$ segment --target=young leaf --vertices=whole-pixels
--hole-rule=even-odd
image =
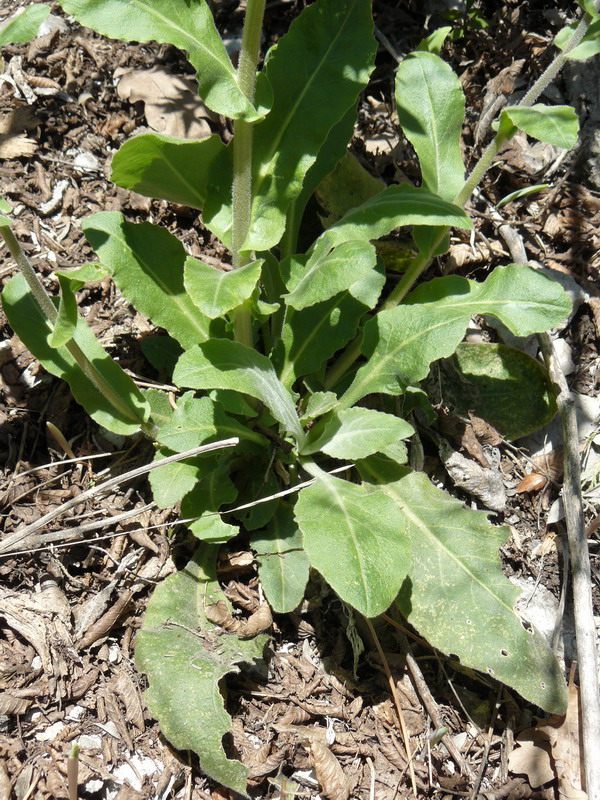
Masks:
[[[430,52],[419,51],[411,53],[403,59],[397,70],[395,91],[398,115],[403,131],[413,146],[419,158],[424,186],[431,192],[450,202],[459,192],[464,182],[464,168],[460,146],[465,110],[465,99],[459,79],[448,65],[436,55]]]
[[[180,241],[164,228],[147,223],[135,224],[126,221],[122,214],[115,212],[100,212],[85,219],[82,225],[86,237],[104,265],[108,267],[118,287],[137,310],[149,317],[155,324],[165,328],[185,348],[206,340],[216,325],[203,316],[190,297],[184,286],[184,268],[186,253]]]
[[[313,253],[322,253],[344,242],[353,241],[370,241],[388,234],[396,228],[409,225],[424,226],[451,226],[469,230],[473,225],[463,209],[444,200],[426,190],[402,184],[388,187],[365,203],[347,214],[338,222],[326,230],[316,242]]]
[[[539,429],[553,418],[557,410],[551,382],[545,369],[539,362],[525,353],[503,344],[485,343],[463,343],[458,346],[453,358],[440,366],[439,378],[444,404],[461,414],[472,413],[486,420],[507,439],[511,440],[525,436]]]
[[[82,24],[108,37],[130,41],[167,43],[186,51],[189,60],[196,70],[200,96],[208,107],[215,112],[236,119],[254,120],[261,118],[239,87],[236,74],[213,20],[209,6],[205,1],[191,3],[168,0],[83,0],[59,0],[63,10],[72,15]]]
[[[415,50],[420,51],[424,51],[432,53],[439,54],[447,37],[452,31],[452,26],[446,26],[437,29],[431,34],[420,41]]]
[[[347,291],[333,297],[326,301],[298,312],[288,309],[279,345],[273,355],[273,361],[278,369],[281,382],[287,387],[291,387],[298,376],[314,374],[327,360],[352,339],[364,314],[376,304],[385,280],[384,276],[376,271],[371,271],[366,277],[351,286]]]
[[[287,209],[301,192],[303,179],[315,161],[333,126],[353,107],[372,70],[375,47],[371,9],[369,0],[319,0],[302,12],[269,55],[264,71],[273,89],[273,106],[265,119],[254,127],[253,166],[253,204],[250,230],[243,250],[265,250],[278,243],[284,233]],[[221,163],[213,170],[218,179],[214,191],[210,191],[203,217],[211,230],[217,230],[226,243],[230,242],[231,215],[229,191],[223,184],[219,173],[231,174],[231,167]],[[231,146],[227,156],[231,165]]]
[[[58,311],[58,316],[54,324],[53,330],[49,337],[49,343],[51,347],[57,348],[62,346],[72,339],[76,328],[78,316],[77,302],[71,282],[63,275],[58,274],[58,278],[61,291],[61,296]]]
[[[291,395],[279,381],[271,363],[265,356],[239,343],[223,339],[214,339],[192,348],[183,354],[179,360],[173,376],[174,382],[179,386],[197,389],[230,389],[256,398],[263,402],[278,421],[282,423],[286,431],[294,434],[300,440],[304,436],[295,409],[294,402]]]
[[[365,325],[361,351],[370,360],[358,370],[353,382],[340,401],[341,407],[347,408],[369,393],[382,392],[394,395],[401,394],[410,385],[414,385],[426,376],[432,361],[451,355],[462,338],[472,314],[487,314],[497,317],[514,333],[521,336],[554,327],[568,315],[572,304],[559,285],[547,276],[528,267],[510,265],[504,268],[498,268],[481,284],[455,276],[433,280],[412,293],[407,304],[379,313]]]
[[[206,397],[194,398],[192,393],[187,393],[181,399],[169,422],[160,428],[156,436],[157,442],[175,452],[183,452],[206,443],[220,439],[235,437],[262,445],[266,445],[266,440],[260,435],[226,414],[219,404]]]
[[[302,425],[312,421],[332,410],[337,405],[338,399],[334,392],[316,392],[309,397],[304,413],[301,418]]]
[[[196,537],[202,541],[214,544],[221,544],[238,535],[240,531],[238,527],[225,523],[218,514],[210,514],[201,517],[197,520],[186,525]]]
[[[583,40],[566,56],[570,60],[585,60],[595,55],[600,52],[600,18],[596,12]],[[576,25],[569,25],[564,28],[555,36],[554,43],[559,49],[564,50],[567,46],[576,28]]]
[[[507,119],[516,127],[534,138],[568,150],[575,146],[578,138],[579,126],[577,114],[571,106],[547,106],[540,103],[530,107],[507,107],[502,111],[500,125]]]
[[[385,611],[395,599],[410,567],[410,555],[407,540],[398,519],[397,507],[392,499],[388,497],[377,487],[353,484],[319,471],[317,483],[301,490],[294,511],[296,520],[303,536],[304,544],[311,565],[318,570],[341,598],[367,617],[373,617]]]
[[[111,178],[117,185],[149,197],[161,199],[198,209],[202,209],[206,200],[208,177],[211,167],[225,147],[219,136],[213,135],[197,141],[182,139],[160,134],[150,133],[137,136],[122,145],[113,158]]]
[[[474,512],[432,485],[426,475],[398,467],[383,469],[381,461],[368,460],[358,465],[364,478],[381,482],[378,488],[396,503],[397,525],[409,536],[413,562],[408,579],[400,590],[398,605],[404,616],[435,647],[458,656],[463,664],[482,671],[511,686],[529,701],[550,712],[563,713],[565,705],[565,682],[556,658],[537,632],[527,632],[513,610],[519,591],[504,577],[497,551],[509,535],[508,529],[491,526],[482,512]]]
[[[52,330],[31,293],[23,276],[19,274],[12,278],[3,290],[2,297],[3,307],[10,324],[26,346],[49,372],[68,382],[75,398],[88,412],[97,423],[116,433],[128,435],[136,433],[148,418],[150,411],[149,405],[138,388],[101,346],[82,317],[78,317],[72,339],[90,361],[99,379],[96,383],[86,376],[66,347],[52,348],[47,341]],[[111,404],[98,387],[98,382],[103,382],[114,388],[130,413],[126,414]]]
[[[185,261],[184,274],[184,285],[194,303],[207,318],[214,319],[220,317],[243,303],[250,298],[260,277],[263,260],[257,260],[236,269],[228,271],[221,270],[203,263],[189,256]]]
[[[298,607],[302,601],[309,576],[309,562],[302,544],[302,535],[295,521],[292,508],[285,504],[280,504],[274,516],[264,531],[259,531],[252,536],[252,546],[257,555],[261,586],[273,610],[279,613],[289,613]]]
[[[223,597],[215,579],[214,566],[204,554],[208,551],[201,547],[194,559],[181,571],[169,577],[156,588],[148,605],[141,629],[136,638],[136,666],[148,675],[149,687],[145,697],[151,712],[159,721],[162,732],[175,748],[194,751],[199,757],[201,770],[218,783],[246,797],[246,768],[239,762],[228,758],[223,749],[223,736],[230,732],[231,724],[218,684],[225,675],[238,671],[237,664],[253,662],[260,659],[268,637],[260,636],[247,640],[217,629],[206,617],[206,608]],[[216,552],[209,550],[214,558]]]
[[[389,414],[366,408],[349,408],[327,418],[312,429],[300,454],[307,455],[321,451],[334,458],[351,460],[362,459],[391,445],[404,438],[410,437],[414,432],[413,428],[404,420]]]
[[[283,277],[289,292],[285,297],[287,305],[297,310],[301,310],[327,300],[350,287],[359,280],[367,276],[375,266],[377,257],[374,246],[368,242],[360,241],[352,241],[343,243],[326,254],[315,253],[304,265],[301,260],[292,259],[288,262],[282,262],[281,268]],[[288,275],[283,274],[285,265],[290,270]]]
[[[0,28],[0,47],[10,43],[23,43],[28,42],[36,36],[38,30],[50,12],[50,7],[45,4],[41,3],[27,6],[21,13],[15,14],[9,18],[7,22]]]

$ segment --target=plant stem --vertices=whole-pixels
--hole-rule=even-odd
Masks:
[[[234,269],[249,262],[248,256],[242,254],[242,248],[247,237],[250,225],[252,201],[252,150],[253,124],[244,120],[235,120],[234,125],[233,154],[232,221],[232,255]],[[248,0],[237,76],[238,84],[249,101],[253,103],[256,81],[256,72],[262,28],[265,0]],[[248,305],[244,304],[235,310],[234,325],[235,340],[250,347],[253,345],[251,312]]]
[[[586,14],[580,22],[564,50],[558,54],[517,105],[521,107],[529,107],[533,105],[547,86],[551,83],[563,67],[568,55],[581,41],[589,28],[590,21]],[[432,242],[429,252],[420,252],[412,262],[399,282],[382,305],[382,310],[393,308],[401,302],[421,275],[430,266],[437,248],[450,228],[439,228],[439,233]],[[500,148],[508,138],[505,132],[499,131],[483,152],[468,178],[453,202],[457,205],[463,207],[491,165]],[[349,369],[360,354],[360,342],[363,334],[359,334],[332,366],[325,377],[324,384],[326,389],[333,387]],[[600,7],[600,0],[594,0],[594,5],[597,11]]]
[[[64,346],[73,358],[81,370],[94,386],[120,416],[130,422],[143,426],[144,422],[103,377],[84,353],[74,339],[70,339]],[[57,310],[9,226],[1,226],[0,233],[41,310],[52,327],[58,318]]]

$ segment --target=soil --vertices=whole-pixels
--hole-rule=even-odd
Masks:
[[[144,476],[64,510],[62,506],[104,480],[152,460],[152,447],[143,440],[114,437],[99,429],[73,400],[67,386],[46,374],[0,316],[0,363],[1,367],[0,450],[3,540],[54,509],[62,509],[38,539],[0,555],[0,799],[66,798],[67,757],[74,741],[80,743],[79,794],[81,800],[228,797],[232,794],[204,777],[193,755],[172,750],[144,706],[145,679],[134,666],[133,642],[154,585],[186,560],[192,545],[174,510],[145,509],[152,499]],[[193,211],[123,191],[110,182],[110,158],[128,138],[149,126],[149,101],[125,99],[117,90],[119,76],[159,69],[188,80],[194,71],[173,47],[109,41],[71,20],[51,5],[64,26],[29,44],[3,47],[4,70],[12,79],[0,82],[0,120],[20,120],[22,136],[0,162],[2,193],[14,208],[14,233],[51,292],[58,291],[54,270],[94,261],[79,224],[95,211],[119,211],[132,221],[150,220],[175,232],[192,255],[220,260],[224,252]],[[371,640],[337,599],[314,582],[310,599],[297,613],[275,619],[270,629],[272,656],[263,672],[244,671],[228,682],[228,708],[234,719],[230,748],[250,769],[250,793],[257,797],[310,797],[323,796],[385,799],[413,797],[409,764],[385,667]],[[587,398],[592,420],[586,454],[592,453],[597,412],[600,308],[598,291],[600,195],[587,179],[585,151],[569,155],[523,140],[504,150],[469,208],[477,224],[473,241],[461,234],[453,237],[450,253],[432,267],[429,277],[450,272],[477,278],[514,258],[504,224],[520,235],[527,258],[561,273],[584,297],[561,336],[572,356],[571,388]],[[541,712],[428,647],[410,629],[400,633],[382,623],[380,631],[415,758],[412,763],[417,797],[555,798],[556,781],[532,787],[527,775],[510,773],[508,759],[518,733]],[[506,574],[549,589],[550,602],[561,594],[563,525],[555,513],[562,475],[556,451],[532,464],[532,451],[499,438],[487,445],[480,419],[438,424],[451,446],[473,462],[494,453],[508,501],[491,519],[512,525],[512,534],[500,554]],[[488,133],[476,124],[497,96],[523,91],[549,62],[548,44],[574,6],[548,11],[546,2],[475,3],[489,28],[472,19],[443,52],[461,78],[469,108],[464,133],[466,163],[473,164]],[[372,174],[389,182],[420,179],[414,157],[390,117],[395,62],[442,22],[437,11],[447,3],[375,3],[375,19],[381,43],[372,82],[362,98],[353,151]],[[138,341],[154,327],[126,303],[108,279],[87,285],[78,295],[80,309],[103,344],[142,385],[163,385],[166,379],[145,361]],[[235,539],[222,555],[219,576],[233,605],[251,613],[261,604],[256,565],[246,541]],[[296,0],[277,0],[267,5],[264,48],[275,42],[302,7]],[[424,467],[466,503],[477,506],[476,492],[454,487],[436,452],[427,445]],[[235,0],[213,3],[221,31],[230,38],[239,35],[242,15]],[[494,217],[496,204],[511,191],[542,182],[550,188],[507,205]],[[590,540],[596,615],[600,612],[597,533]],[[454,755],[428,739],[441,722],[448,729]],[[586,482],[587,522],[595,521],[596,480]],[[560,78],[547,92],[551,102],[565,102],[571,91]],[[334,778],[313,769],[325,751],[335,756]],[[137,510],[137,515],[91,531],[80,526]],[[4,284],[16,270],[5,249],[0,249],[0,275]],[[229,136],[223,121],[208,112],[203,121],[207,131]],[[523,491],[521,480],[532,471],[541,476],[535,490]],[[4,0],[0,22],[27,2]],[[585,97],[590,117],[597,120],[600,97]],[[366,648],[354,670],[357,640]],[[344,786],[336,785],[335,770],[341,768]]]

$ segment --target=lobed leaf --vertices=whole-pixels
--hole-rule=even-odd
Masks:
[[[149,133],[136,136],[123,144],[113,158],[111,168],[111,179],[117,185],[149,197],[161,199],[202,210],[206,200],[209,171],[225,147],[219,136],[215,135],[196,141],[181,139],[161,134]]]
[[[82,224],[85,235],[103,263],[109,270],[118,287],[135,308],[163,328],[185,348],[206,340],[216,328],[214,323],[203,315],[194,303],[184,285],[184,269],[187,256],[182,244],[164,228],[147,223],[136,224],[126,221],[122,214],[115,212],[100,212],[85,219]]]
[[[337,594],[354,608],[367,617],[373,617],[385,611],[395,599],[410,566],[410,553],[407,539],[398,520],[397,505],[380,488],[364,484],[360,486],[334,477],[319,470],[315,475],[318,479],[316,483],[301,490],[294,510],[295,518],[303,536],[304,546],[311,565],[320,572]]]
[[[261,116],[247,99],[237,82],[237,76],[213,20],[212,14],[206,0],[195,0],[191,2],[174,2],[170,0],[59,0],[63,10],[72,15],[82,24],[108,37],[130,41],[167,43],[184,50],[196,71],[200,95],[207,106],[215,112],[235,119],[256,120]]]
[[[457,196],[464,183],[464,167],[460,145],[465,112],[465,99],[459,79],[448,65],[434,53],[422,50],[408,54],[401,62],[396,73],[395,92],[398,115],[404,133],[413,146],[419,159],[424,186],[431,192],[450,202]],[[443,42],[444,37],[439,36],[437,40]]]
[[[264,635],[244,641],[235,635],[218,630],[206,617],[206,608],[223,597],[214,576],[215,570],[202,555],[207,551],[200,549],[192,561],[181,571],[169,577],[155,589],[146,611],[141,629],[136,638],[136,666],[148,676],[149,686],[145,696],[150,711],[158,719],[162,732],[174,747],[181,750],[191,750],[199,756],[201,770],[218,783],[246,797],[247,769],[238,761],[227,758],[223,746],[223,737],[231,731],[231,720],[225,708],[218,684],[225,675],[238,671],[238,664],[254,662],[261,658],[267,639]]]
[[[554,655],[538,633],[526,631],[513,609],[520,591],[509,583],[502,572],[498,550],[509,534],[509,528],[491,526],[484,514],[464,508],[460,502],[433,486],[426,475],[395,466],[384,468],[382,461],[368,460],[358,465],[363,477],[377,482],[378,488],[396,504],[397,524],[409,539],[413,565],[398,595],[398,607],[407,620],[434,646],[446,653],[455,654],[465,665],[482,671],[512,687],[529,701],[550,712],[563,713],[566,701],[564,677]]]

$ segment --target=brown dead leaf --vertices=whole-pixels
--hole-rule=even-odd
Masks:
[[[538,726],[538,730],[546,735],[549,741],[556,775],[558,779],[558,789],[559,797],[565,800],[588,800],[588,794],[582,790],[583,760],[583,747],[581,735],[580,717],[579,689],[571,679],[568,686],[568,703],[566,715],[561,716],[553,715],[544,726]]]
[[[533,493],[542,490],[548,482],[546,477],[538,473],[530,473],[523,478],[518,485],[515,490],[516,493]]]
[[[121,74],[117,90],[120,97],[133,103],[141,101],[145,104],[145,114],[148,126],[157,132],[177,137],[200,139],[210,135],[212,131],[207,121],[215,116],[201,101],[197,93],[197,85],[191,78],[169,74],[165,69],[153,68],[149,70],[133,70]]]
[[[0,115],[0,158],[9,159],[32,155],[37,147],[37,142],[25,136],[23,132],[34,128],[41,123],[29,106],[19,106],[6,114]]]
[[[562,478],[564,469],[564,463],[563,448],[557,448],[556,450],[535,456],[531,459],[532,463],[538,468],[537,471],[553,481],[559,482]]]
[[[521,732],[517,738],[518,746],[513,749],[509,756],[508,763],[510,772],[518,775],[525,774],[531,787],[537,788],[555,779],[550,752],[550,746],[546,737],[533,727]]]
[[[321,742],[313,740],[310,744],[309,750],[315,771],[316,776],[321,788],[321,793],[330,800],[347,800],[350,793],[350,789],[342,768],[339,762],[326,745]]]
[[[246,621],[240,624],[237,630],[237,635],[241,638],[251,638],[263,632],[271,627],[273,621],[270,607],[268,603],[262,603],[259,607]]]

